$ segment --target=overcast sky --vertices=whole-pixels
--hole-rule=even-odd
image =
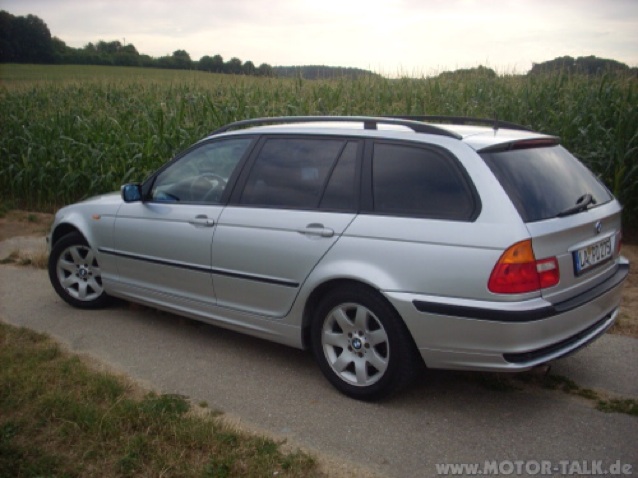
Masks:
[[[75,48],[100,40],[132,43],[139,52],[156,57],[167,55],[178,49],[186,50],[194,61],[205,55],[221,54],[226,61],[233,57],[259,65],[264,62],[274,66],[321,64],[364,68],[389,76],[416,76],[436,74],[448,70],[486,65],[501,73],[525,73],[535,63],[566,55],[577,57],[590,55],[617,60],[638,67],[638,0],[174,0],[0,0],[0,8],[14,15],[34,14],[44,20],[53,34]]]

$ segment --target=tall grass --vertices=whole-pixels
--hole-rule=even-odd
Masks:
[[[92,75],[76,68],[60,74],[59,67],[39,67],[43,81],[23,66],[11,77],[12,69],[4,65],[0,102],[0,198],[32,209],[46,209],[98,193],[116,189],[124,182],[142,179],[175,153],[219,126],[234,120],[263,116],[332,114],[339,115],[460,115],[496,118],[520,123],[561,137],[563,144],[585,162],[624,203],[626,222],[638,226],[638,81],[634,78],[609,74],[597,77],[560,74],[533,77],[507,76],[493,78],[481,73],[417,79],[387,79],[376,77],[319,81],[221,76],[196,72],[157,72],[132,69],[94,69]]]
[[[322,475],[315,460],[304,452],[284,450],[281,444],[268,438],[239,432],[212,413],[206,413],[181,396],[146,393],[119,377],[91,369],[77,357],[66,353],[47,337],[23,328],[16,328],[0,322],[0,477],[186,477],[313,477]]]

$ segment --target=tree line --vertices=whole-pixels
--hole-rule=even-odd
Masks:
[[[301,77],[307,79],[322,79],[340,77],[356,78],[374,74],[370,71],[354,68],[332,67],[320,65],[271,67],[267,62],[257,66],[251,61],[243,62],[235,56],[226,62],[220,54],[202,57],[195,62],[185,50],[176,50],[172,54],[156,58],[138,52],[133,44],[124,44],[119,41],[100,41],[88,44],[81,48],[74,48],[66,45],[64,41],[51,35],[49,28],[44,21],[35,15],[15,16],[1,9],[0,14],[0,63],[84,64],[89,65],[132,66],[174,69],[195,69],[207,72],[259,76]],[[557,72],[593,75],[610,72],[619,72],[628,73],[633,76],[638,76],[638,70],[618,61],[591,56],[574,58],[569,56],[564,56],[540,63],[534,63],[527,75],[532,75]],[[494,79],[497,75],[492,69],[481,66],[477,68],[463,69],[450,72],[442,72],[441,76],[473,75],[478,74]]]
[[[601,58],[594,56],[589,56],[574,58],[570,56],[563,56],[541,63],[534,63],[529,73],[531,75],[541,74],[558,71],[569,73],[577,73],[591,75],[603,74],[609,72],[623,72],[636,74],[637,68],[631,68],[625,64],[614,60]]]
[[[81,48],[70,47],[62,40],[51,35],[49,28],[44,21],[35,15],[15,16],[3,10],[0,13],[0,63],[84,64],[89,65],[132,66],[174,69],[196,69],[207,72],[250,75],[255,76],[274,76],[273,68],[265,62],[256,67],[252,61],[243,62],[236,56],[225,62],[221,55],[203,56],[197,61],[193,61],[186,50],[176,50],[170,55],[155,58],[145,54],[140,54],[133,44],[124,44],[119,41],[100,41],[88,44]]]

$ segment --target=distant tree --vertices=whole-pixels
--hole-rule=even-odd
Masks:
[[[62,64],[70,62],[70,58],[73,54],[74,49],[67,46],[65,42],[57,37],[52,37],[52,46],[54,58],[55,63]]]
[[[122,45],[118,50],[113,56],[115,65],[126,66],[140,66],[140,56],[137,50],[133,44],[129,44],[127,45]]]
[[[15,55],[16,55],[13,36],[13,22],[15,17],[2,9],[0,12],[0,62],[6,62],[15,61]]]
[[[253,76],[256,74],[257,70],[255,66],[252,61],[246,61],[242,66],[242,73],[246,75]]]
[[[22,61],[33,63],[48,63],[53,61],[53,47],[51,34],[45,22],[38,17],[33,15],[27,15],[27,17],[17,17],[16,23],[19,31],[21,29],[23,36],[21,40],[22,57]]]
[[[230,74],[241,74],[242,70],[242,63],[240,59],[236,57],[232,57],[224,66],[224,72]]]
[[[213,65],[214,65],[212,71],[216,73],[223,73],[224,71],[224,61],[222,56],[218,54],[212,57]]]
[[[193,66],[192,61],[189,54],[184,50],[175,50],[172,55],[173,63],[173,68],[180,69],[189,69]]]
[[[257,74],[260,76],[266,77],[270,77],[274,76],[274,72],[272,67],[268,64],[264,63],[261,63],[257,70]]]
[[[0,61],[5,62],[34,63],[52,63],[55,59],[51,34],[45,22],[35,15],[19,16],[14,16],[5,11],[0,11]]]
[[[564,56],[540,63],[534,63],[528,75],[533,75],[545,73],[561,72],[568,73],[580,73],[590,75],[595,75],[611,71],[622,72],[630,72],[629,66],[615,60],[599,58],[600,57],[592,56],[574,58],[570,56]]]
[[[108,55],[113,55],[120,51],[122,47],[121,42],[117,41],[106,42],[101,40],[96,44],[96,49],[99,54]]]
[[[496,72],[492,69],[481,65],[475,68],[458,69],[454,71],[448,71],[444,72],[439,75],[440,78],[483,78],[493,79],[497,77]]]
[[[305,66],[286,66],[273,68],[273,74],[280,77],[302,78],[312,80],[316,79],[339,78],[343,77],[355,79],[376,74],[370,71],[357,68],[335,67],[320,65],[309,65]]]
[[[176,68],[175,65],[173,56],[164,56],[157,58],[154,62],[154,66],[161,68],[172,69]]]
[[[156,60],[150,56],[144,54],[140,54],[138,58],[139,64],[139,66],[146,67],[156,67]]]
[[[203,71],[209,72],[213,72],[215,67],[215,63],[212,57],[208,56],[204,56],[202,57],[201,57],[197,65],[197,69]]]
[[[581,57],[577,58],[575,67],[578,72],[584,73],[592,75],[603,73],[609,71],[624,71],[629,70],[629,66],[616,60],[599,58],[595,56],[588,56],[586,57]]]

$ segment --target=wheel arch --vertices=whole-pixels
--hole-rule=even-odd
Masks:
[[[53,231],[52,230],[50,247],[53,248],[56,243],[63,237],[71,233],[76,232],[80,234],[87,240],[86,236],[79,228],[74,225],[67,223],[62,223],[57,225]]]
[[[302,346],[305,350],[311,348],[311,326],[314,312],[323,298],[333,290],[346,287],[359,287],[367,290],[375,294],[383,300],[390,307],[395,311],[408,332],[413,343],[414,340],[409,330],[403,319],[391,302],[378,289],[371,285],[362,281],[353,279],[342,278],[338,279],[332,279],[318,285],[309,295],[304,307],[302,319],[302,328],[301,332]]]

